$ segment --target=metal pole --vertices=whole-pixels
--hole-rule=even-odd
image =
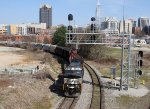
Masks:
[[[122,55],[121,62],[121,71],[120,78],[121,76],[120,83],[120,90],[124,89],[123,88],[122,86],[123,84],[123,77],[124,63],[124,38],[125,30],[125,26],[124,22],[125,24],[124,17],[124,3],[123,6],[123,30],[122,43],[122,52],[121,57]]]
[[[111,33],[110,38],[111,36],[110,40],[111,38],[110,42],[111,40],[110,47],[112,46],[112,22],[110,18],[110,24],[111,28],[110,26]]]
[[[124,63],[124,34],[122,37],[122,52],[121,57],[122,55],[121,64],[121,74],[120,77],[121,75],[120,84],[120,90],[122,90],[123,80],[123,75]]]
[[[80,49],[78,48],[78,44],[77,45],[76,43],[76,50]],[[78,40],[77,38],[77,42],[78,43]]]
[[[138,58],[138,54],[136,52],[136,62],[135,75],[135,88],[138,88],[138,80],[137,76],[138,66],[138,60],[139,62]]]
[[[76,32],[75,20],[74,21],[74,27],[73,28],[75,34]]]
[[[131,35],[129,35],[128,40],[128,45],[129,43],[128,50],[128,67],[127,80],[127,89],[129,87],[130,79],[129,80],[130,76],[130,71],[131,61],[130,63],[131,59]]]
[[[68,30],[69,32],[69,44],[70,42],[70,30]],[[70,19],[69,21],[69,27],[70,25]]]
[[[140,66],[142,66],[140,64],[141,57],[139,57],[139,54],[138,54],[140,50],[140,46],[138,52],[137,52],[137,69],[135,73],[136,73],[136,85],[137,85],[137,89],[139,87],[139,75],[137,73],[138,70],[141,68]],[[141,45],[140,45],[141,46]]]

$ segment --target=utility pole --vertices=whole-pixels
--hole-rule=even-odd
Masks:
[[[124,12],[124,2],[123,5],[123,30],[122,43],[122,52],[121,57],[122,55],[121,62],[121,73],[120,78],[121,76],[120,81],[120,90],[121,90],[124,88],[122,87],[123,83],[123,77],[124,63],[124,39],[125,29],[125,25]],[[125,3],[125,0],[124,1]]]

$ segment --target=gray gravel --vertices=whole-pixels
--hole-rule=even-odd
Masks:
[[[56,103],[51,109],[58,109],[59,105],[60,105],[64,98],[63,97],[59,97],[59,95],[57,100],[58,100]]]
[[[139,107],[139,103],[137,102],[141,102],[143,97],[147,95],[148,95],[149,91],[150,90],[146,87],[142,85],[141,86],[140,84],[138,89],[133,88],[129,88],[129,90],[124,90],[120,91],[116,88],[113,88],[116,86],[112,87],[108,87],[104,89],[105,101],[105,109],[141,109],[142,105],[141,107],[141,103]],[[109,82],[111,83],[111,79],[105,78],[100,79],[102,80],[104,86],[105,85],[106,87],[108,81]],[[142,109],[147,109],[148,108],[144,108]],[[142,104],[144,103],[143,101]],[[113,81],[115,81],[114,79]]]
[[[89,74],[86,70],[83,71],[85,71],[83,79],[82,92],[78,101],[75,107],[75,109],[88,109],[90,107],[92,95],[92,83],[91,85],[92,81],[91,78]]]

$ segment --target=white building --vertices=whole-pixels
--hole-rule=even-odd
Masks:
[[[27,25],[25,24],[19,24],[15,27],[17,28],[16,31],[17,29],[17,34],[20,35],[27,35]]]
[[[107,35],[112,35],[110,34],[114,35],[112,34],[118,35],[119,34],[118,25],[118,20],[114,17],[105,17],[101,23],[101,30]]]
[[[0,35],[3,34],[7,34],[7,25],[5,24],[0,24]]]
[[[46,23],[30,23],[26,25],[29,27],[33,27],[42,29],[46,29]]]
[[[120,33],[123,33],[123,31],[127,34],[132,34],[132,21],[130,20],[124,20],[124,24],[123,26],[123,21],[120,21],[120,26],[119,27]],[[125,28],[125,32],[124,30]]]
[[[46,29],[46,23],[30,23],[26,24],[19,24],[16,26],[17,30],[17,34],[20,35],[29,35],[30,33],[35,34],[38,29]],[[33,30],[34,30],[34,31],[33,32]]]

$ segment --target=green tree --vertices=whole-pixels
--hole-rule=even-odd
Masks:
[[[65,46],[65,40],[66,34],[65,36],[66,31],[66,27],[62,26],[63,27],[58,28],[56,32],[55,31],[52,43],[53,44],[61,46]]]
[[[79,51],[80,55],[89,60],[91,60],[101,63],[112,63],[110,62],[115,63],[118,61],[116,59],[111,56],[111,54],[112,50],[109,48],[105,46],[101,45],[81,45]]]

